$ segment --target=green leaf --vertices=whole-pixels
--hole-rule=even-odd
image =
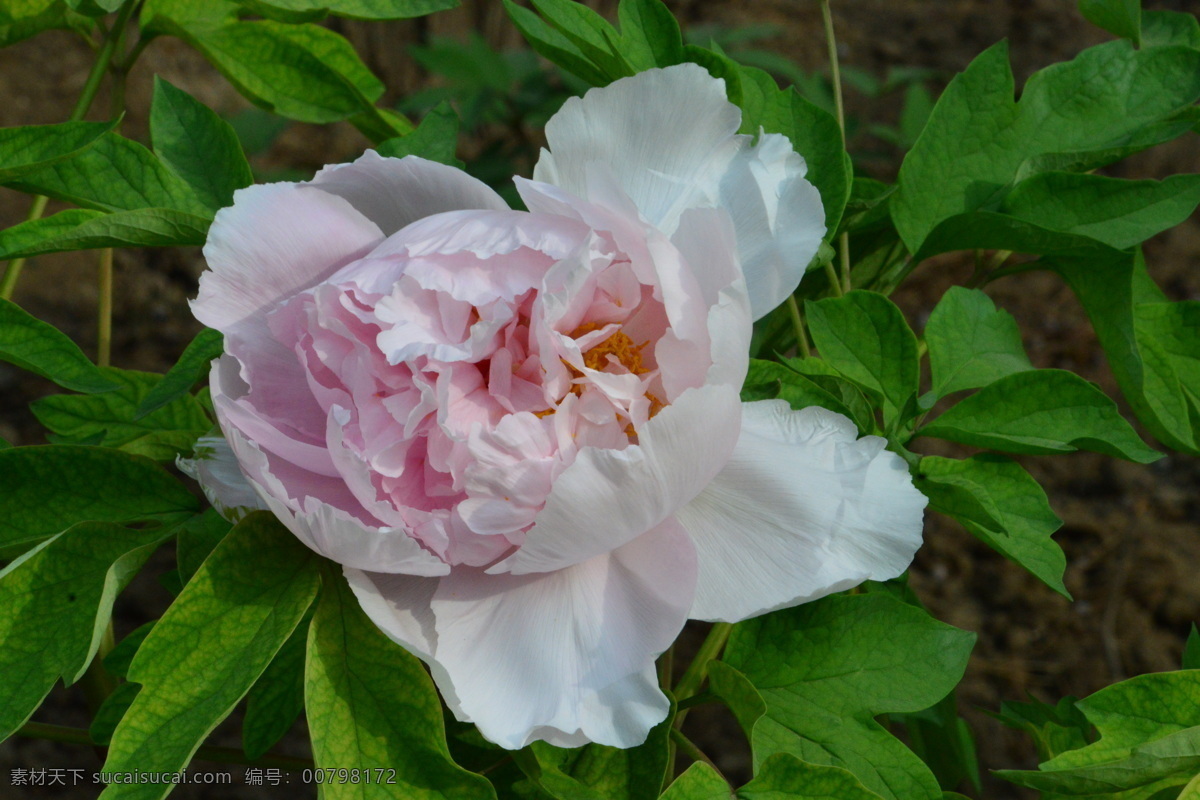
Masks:
[[[0,299],[0,359],[53,381],[64,388],[82,392],[102,392],[114,390],[118,385],[105,376],[66,335],[47,323],[39,320],[8,300]]]
[[[1051,230],[1089,237],[1116,249],[1128,249],[1188,219],[1200,202],[1200,175],[1177,175],[1161,181],[1135,181],[1068,172],[1045,172],[1033,176],[1016,185],[1005,199],[1003,209],[1005,213]]]
[[[74,27],[78,17],[73,19],[65,4],[57,0],[0,0],[0,48],[5,47],[49,29]]]
[[[103,664],[106,671],[118,677],[123,678],[127,675],[128,669],[137,651],[157,621],[156,620],[141,625],[127,635],[104,657]]]
[[[514,25],[534,50],[553,63],[572,73],[592,86],[603,86],[608,84],[611,80],[602,69],[594,65],[573,42],[548,24],[532,10],[519,5],[511,0],[503,0],[504,6]]]
[[[183,352],[177,361],[150,390],[141,401],[134,416],[136,421],[188,394],[197,382],[208,375],[212,361],[224,354],[223,335],[218,331],[206,328],[196,335]]]
[[[1024,349],[1016,322],[1008,312],[996,308],[988,296],[979,290],[951,287],[932,311],[925,329],[925,338],[929,351],[933,395],[940,398],[958,391],[982,387],[1009,375],[1033,369]]]
[[[899,309],[884,296],[868,291],[853,291],[843,297],[805,302],[806,314],[814,342],[822,357],[840,373],[875,397],[883,399],[885,419],[890,422],[897,419],[907,402],[918,391],[919,369],[916,339]]]
[[[739,623],[733,631],[723,660],[744,674],[759,691],[768,711],[754,726],[751,739],[755,763],[760,766],[772,753],[789,753],[811,763],[847,768],[865,787],[890,800],[940,800],[942,794],[933,775],[917,756],[873,719],[877,714],[923,710],[945,696],[961,678],[975,636],[932,619],[923,611],[880,593],[836,596]]]
[[[628,61],[618,44],[620,38],[616,30],[600,15],[590,8],[573,0],[531,0],[531,4],[546,22],[575,45],[590,61],[603,71],[609,81],[622,77],[631,76],[637,72],[637,68]]]
[[[740,132],[757,136],[760,129],[768,133],[779,133],[788,137],[796,151],[805,158],[808,168],[806,178],[819,190],[825,213],[826,239],[831,240],[836,233],[851,191],[853,174],[851,162],[845,150],[837,121],[832,115],[805,99],[794,89],[780,90],[772,77],[762,70],[751,67],[740,67],[743,117]]]
[[[100,137],[89,147],[69,158],[35,171],[25,173],[9,185],[30,193],[42,194],[80,206],[108,212],[141,209],[171,209],[202,217],[211,217],[211,212],[196,196],[190,187],[151,152],[139,143],[110,132]]]
[[[975,738],[966,720],[960,716],[955,696],[951,694],[929,708],[918,712],[890,716],[891,721],[902,723],[907,733],[910,746],[930,768],[943,789],[955,787],[968,780],[978,793],[982,788]]]
[[[951,82],[938,102],[923,133],[903,162],[891,206],[897,229],[911,252],[917,253],[938,223],[960,213],[995,207],[1010,184],[1040,169],[1087,171],[1190,129],[1195,122],[1172,123],[1200,97],[1200,52],[1174,46],[1136,50],[1125,40],[1087,49],[1072,61],[1042,69],[1027,82],[1019,102],[1014,102],[1014,82],[1004,42],[988,49]]]
[[[232,204],[234,191],[252,184],[254,179],[233,127],[210,109],[185,92],[156,75],[150,117],[150,128],[155,154],[189,184],[201,202],[214,211]]]
[[[49,253],[113,247],[153,247],[203,245],[212,218],[166,208],[143,208],[107,214],[85,209],[67,210],[46,218],[24,222],[0,232],[0,260],[35,256]]]
[[[1079,0],[1079,10],[1091,22],[1117,36],[1131,40],[1136,45],[1141,46],[1141,0]]]
[[[834,369],[818,359],[788,359],[783,363],[752,359],[742,393],[744,402],[777,398],[785,400],[796,410],[812,406],[819,406],[849,417],[863,433],[875,433],[876,427],[873,411],[859,389],[839,376]]]
[[[418,17],[457,7],[460,0],[254,0],[250,3],[243,0],[242,4],[256,13],[287,22],[305,22],[319,20],[330,14],[361,20],[394,20]],[[282,11],[282,16],[272,16],[271,11]]]
[[[1162,455],[1146,446],[1119,413],[1115,403],[1096,387],[1073,373],[1061,370],[1037,370],[1017,373],[998,380],[963,400],[920,429],[919,434],[979,447],[1017,453],[1043,455],[1088,450],[1143,463],[1156,461]]]
[[[40,422],[67,443],[79,443],[99,436],[99,444],[163,461],[173,461],[177,455],[190,452],[195,441],[213,426],[197,399],[185,394],[144,417],[136,418],[137,410],[151,389],[163,379],[161,375],[102,367],[103,374],[119,386],[115,391],[90,395],[52,395],[35,400],[30,407]]]
[[[109,523],[79,523],[23,555],[0,572],[0,638],[5,644],[0,653],[0,739],[6,738],[27,721],[60,676],[67,685],[79,679],[97,652],[111,616],[114,600],[145,562],[164,535],[163,529],[133,530]]]
[[[1092,726],[1076,705],[1076,698],[1068,697],[1059,701],[1057,705],[1049,705],[1036,700],[1028,702],[1002,702],[1000,712],[994,716],[1006,726],[1028,733],[1033,739],[1038,753],[1038,761],[1047,761],[1061,753],[1083,747],[1095,739]]]
[[[723,661],[712,661],[709,666],[709,690],[725,704],[735,716],[747,740],[751,739],[754,726],[767,711],[767,707],[761,695],[747,677]]]
[[[654,800],[659,797],[667,771],[669,734],[675,714],[673,707],[664,721],[652,728],[643,744],[626,750],[592,743],[582,748],[564,749],[536,741],[529,747],[534,763],[529,776],[533,782],[553,797],[563,800],[607,800],[614,797],[623,800]]]
[[[913,260],[918,261],[940,253],[973,249],[1011,250],[1015,252],[1054,256],[1102,258],[1113,252],[1112,248],[1090,237],[1051,230],[1039,224],[994,211],[973,211],[952,216],[939,223],[924,241],[920,250],[914,255]]]
[[[1194,302],[1169,304],[1148,276],[1140,250],[1134,254],[1112,253],[1100,258],[1057,258],[1043,263],[1064,278],[1083,304],[1125,397],[1143,424],[1164,444],[1187,453],[1200,454],[1200,361],[1200,305]]]
[[[269,20],[230,23],[213,28],[193,24],[174,31],[204,54],[243,95],[264,109],[304,122],[323,123],[337,121],[374,108],[374,102],[383,94],[383,86],[363,63],[350,43],[332,31],[314,24],[292,25]]]
[[[1063,523],[1052,510],[1040,485],[1018,464],[1004,457],[990,454],[981,454],[962,460],[930,456],[921,459],[915,486],[930,499],[930,509],[956,519],[971,533],[989,546],[1028,570],[1064,597],[1071,598],[1063,583],[1066,560],[1062,550],[1050,537]]]
[[[95,715],[89,728],[89,735],[93,743],[98,746],[106,746],[110,743],[112,735],[116,728],[141,689],[139,684],[126,682],[117,685],[113,692],[105,698]]]
[[[463,770],[450,760],[442,719],[441,704],[431,680],[417,659],[392,642],[366,617],[341,575],[330,571],[309,630],[305,682],[305,702],[317,768],[395,769],[397,784],[325,784],[324,800],[387,798],[470,798],[495,797],[486,779]]]
[[[1182,12],[1168,11],[1142,11],[1142,46],[1182,46],[1200,50],[1200,22],[1195,15]]]
[[[116,121],[110,122],[71,122],[49,125],[0,128],[0,183],[7,183],[26,173],[41,169],[75,155],[90,146],[115,127]]]
[[[205,738],[247,692],[291,634],[318,593],[320,578],[317,558],[272,516],[264,512],[247,516],[214,551],[141,645],[130,667],[128,679],[144,686],[114,733],[104,770],[121,772],[134,770],[173,772],[183,769]],[[100,796],[105,800],[165,797],[171,786],[144,784],[110,784]]]
[[[198,29],[215,28],[236,21],[240,10],[238,3],[233,0],[145,0],[139,16],[139,23],[144,35],[180,35],[183,29]]]
[[[672,782],[666,791],[661,796],[662,800],[731,800],[731,787],[713,768],[703,763],[693,763],[688,769]]]
[[[683,39],[678,22],[662,0],[621,0],[618,7],[618,19],[620,26],[620,48],[639,70],[676,65],[684,61]]]
[[[460,168],[465,165],[455,157],[460,120],[448,102],[444,101],[429,111],[414,131],[406,136],[391,138],[379,144],[375,149],[381,156],[401,158],[410,155],[417,156]]]
[[[242,726],[243,749],[247,758],[254,760],[262,756],[288,732],[304,708],[304,670],[308,625],[302,624],[295,629],[246,696],[246,710]]]
[[[143,457],[104,448],[63,445],[16,447],[0,451],[0,484],[5,488],[0,494],[0,548],[40,541],[82,521],[103,521],[116,523],[157,522],[165,526],[183,521],[198,511],[198,501],[181,483],[152,461]]]
[[[228,534],[232,526],[213,508],[209,508],[180,525],[177,537],[177,563],[181,581],[186,584],[195,574],[203,562]]]
[[[833,766],[824,766],[806,762],[789,754],[781,753],[772,756],[762,763],[754,779],[737,791],[736,795],[739,800],[879,800],[880,795],[868,789],[849,771]]]
[[[1109,686],[1078,702],[1077,706],[1100,733],[1099,740],[1083,748],[1066,751],[1040,765],[1039,771],[1001,770],[996,775],[1022,786],[1074,796],[1092,795],[1111,796],[1119,791],[1143,788],[1156,791],[1167,786],[1182,786],[1200,770],[1200,671],[1187,670],[1143,675]]]
[[[1194,622],[1185,644],[1181,668],[1184,669],[1200,669],[1200,632],[1198,630]]]

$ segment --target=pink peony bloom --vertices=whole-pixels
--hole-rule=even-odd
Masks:
[[[352,163],[326,167],[310,183],[261,185],[242,190],[211,226],[195,315],[225,334],[226,353],[211,370],[212,398],[231,451],[255,494],[310,548],[340,563],[364,610],[385,633],[426,662],[452,711],[502,747],[517,748],[539,739],[559,745],[637,745],[669,709],[653,667],[688,618],[735,621],[904,571],[920,541],[923,498],[913,487],[904,463],[876,437],[859,438],[851,421],[819,408],[794,411],[781,401],[740,403],[752,323],[792,293],[825,233],[820,199],[785,136],[739,136],[740,111],[725,100],[723,83],[695,65],[645,72],[568,102],[547,126],[548,144],[531,181],[516,179],[529,212],[511,210],[494,191],[458,170],[417,158],[389,159],[370,152]]]

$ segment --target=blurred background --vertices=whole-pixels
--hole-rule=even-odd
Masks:
[[[988,768],[1034,768],[1038,759],[1028,739],[988,716],[1005,700],[1078,698],[1133,674],[1177,668],[1188,629],[1200,614],[1200,460],[1175,454],[1147,467],[1082,453],[1023,462],[1045,487],[1064,525],[1056,537],[1069,557],[1065,583],[1076,600],[1068,602],[948,521],[929,515],[925,543],[912,568],[911,585],[936,617],[980,635],[957,699],[977,738],[985,791],[959,790],[997,800],[1035,796],[986,776]],[[1072,0],[834,0],[833,10],[846,95],[849,147],[859,173],[890,182],[946,82],[987,46],[1007,37],[1019,87],[1030,73],[1108,38],[1080,16]],[[530,175],[546,120],[565,98],[587,88],[529,52],[497,0],[465,0],[459,9],[404,23],[365,23],[332,18],[325,23],[347,37],[389,89],[383,100],[417,119],[441,101],[449,100],[463,120],[458,154],[471,172],[511,197],[511,175]],[[161,37],[151,44],[130,75],[123,133],[144,141],[153,75],[159,74],[227,117],[241,136],[259,181],[307,179],[324,164],[352,159],[370,145],[349,123],[319,126],[291,122],[252,107],[195,51],[179,40]],[[815,102],[832,106],[819,4],[815,0],[667,0],[692,42],[718,45],[736,59],[762,67]],[[199,328],[186,307],[204,265],[198,248],[117,251],[113,365],[165,372]],[[988,294],[1017,318],[1034,366],[1071,369],[1119,396],[1095,337],[1072,293],[1055,277],[1037,272],[989,285]],[[0,52],[0,126],[63,122],[79,94],[94,56],[86,41],[66,31],[50,31]],[[26,268],[14,300],[67,332],[90,354],[95,351],[95,253],[35,258]],[[1145,245],[1150,270],[1173,300],[1200,299],[1200,220],[1194,218]],[[948,286],[966,281],[972,271],[968,254],[949,254],[926,261],[894,296],[917,331]],[[16,444],[39,444],[44,436],[26,406],[53,386],[0,364],[0,435]],[[731,777],[748,776],[749,752],[732,717],[716,709],[690,718],[691,735]],[[57,767],[99,769],[100,759],[86,747],[15,739],[0,745],[0,768]],[[1194,135],[1131,158],[1106,171],[1121,178],[1154,178],[1200,170],[1200,150]],[[156,563],[168,570],[174,555],[164,549],[117,603],[117,638],[160,613],[170,596],[153,578]],[[233,769],[233,787],[180,787],[173,798],[296,797],[297,787],[245,787],[241,768],[196,764],[197,769]],[[80,700],[58,688],[36,719],[87,727]],[[19,797],[95,798],[99,786],[8,788]],[[0,228],[23,221],[31,198],[0,187]],[[1146,1],[1145,7],[1197,12],[1195,0]],[[218,728],[215,743],[238,746],[236,717]],[[305,738],[299,729],[280,749],[304,756]],[[925,452],[961,456],[949,444],[920,440]],[[613,20],[617,0],[587,3]],[[100,119],[108,102],[102,91],[89,118]]]

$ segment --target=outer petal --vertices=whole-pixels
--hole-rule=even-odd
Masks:
[[[314,186],[345,199],[389,236],[412,222],[440,212],[467,209],[509,210],[502,198],[485,184],[459,169],[413,156],[399,159],[379,156],[375,151],[369,150],[352,163],[327,166],[318,173],[312,182]]]
[[[701,491],[722,468],[737,442],[740,414],[738,390],[725,384],[688,390],[647,423],[639,437],[641,443],[619,450],[591,447],[582,447],[575,461],[556,478],[550,494],[520,550],[487,570],[490,574],[510,572],[517,575],[563,569],[624,545],[662,522]]]
[[[697,546],[700,565],[696,601],[689,616],[696,619],[734,621],[805,602],[856,585],[866,579],[883,580],[897,576],[907,567],[920,544],[925,497],[915,489],[902,458],[883,449],[886,441],[872,436],[856,440],[857,431],[847,418],[816,406],[795,412],[782,400],[745,403],[741,438],[729,463],[704,492],[676,514]]]
[[[724,83],[697,65],[686,64],[637,74],[567,102],[545,127],[550,152],[544,151],[533,173],[536,181],[551,183],[575,195],[601,202],[609,192],[606,186],[597,185],[592,167],[598,161],[610,167],[612,175],[646,220],[668,234],[674,233],[685,210],[698,207],[721,207],[730,214],[736,231],[738,256],[747,279],[755,319],[769,312],[795,289],[825,234],[823,207],[816,189],[805,179],[806,165],[783,135],[763,133],[755,144],[752,136],[737,134],[741,112],[725,98]]]
[[[475,722],[485,737],[511,750],[541,739],[560,746],[578,746],[590,741],[623,748],[641,744],[651,727],[665,718],[669,704],[656,685],[653,660],[672,643],[685,621],[695,580],[695,556],[686,535],[674,520],[670,520],[619,549],[561,571],[535,576],[490,576],[477,571],[459,569],[437,582],[418,581],[347,570],[347,576],[367,615],[392,638],[426,660],[449,705],[460,719]]]
[[[229,442],[251,485],[268,508],[307,546],[324,556],[344,565],[357,568],[422,576],[444,575],[449,571],[449,566],[426,550],[403,530],[371,525],[345,510],[311,496],[293,497],[283,482],[271,473],[268,457],[234,427],[225,430]]]
[[[194,315],[203,323],[224,332],[325,278],[350,261],[364,255],[384,238],[381,229],[341,198],[302,184],[279,183],[248,187],[235,193],[235,205],[217,212],[203,251],[209,269],[201,275],[198,297],[190,304]]]

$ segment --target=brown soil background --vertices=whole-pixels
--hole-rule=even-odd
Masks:
[[[1044,486],[1064,524],[1056,538],[1069,556],[1066,583],[1076,600],[1069,603],[947,521],[929,514],[925,544],[912,568],[912,585],[937,617],[980,636],[957,698],[978,739],[982,768],[1033,768],[1037,762],[1030,743],[982,713],[1029,694],[1051,703],[1066,695],[1084,696],[1128,675],[1177,668],[1189,624],[1200,619],[1199,460],[1175,454],[1147,467],[1079,453],[1024,462]],[[1107,38],[1081,18],[1071,0],[836,0],[834,12],[842,63],[881,77],[893,66],[934,69],[936,91],[986,46],[1008,37],[1019,85],[1032,72]],[[198,329],[185,306],[203,266],[198,249],[119,251],[113,364],[121,367],[164,371]],[[1017,317],[1035,366],[1072,369],[1116,395],[1116,386],[1078,303],[1058,280],[1037,273],[993,284],[988,294]],[[78,38],[52,31],[0,52],[0,126],[64,121],[84,82],[93,54]],[[498,2],[470,0],[461,9],[416,22],[367,24],[334,20],[387,85],[390,101],[428,85],[429,79],[408,57],[404,48],[433,34],[480,32],[496,47],[520,45]],[[669,4],[685,26],[772,23],[780,33],[763,43],[812,70],[824,69],[825,55],[818,4],[809,0],[747,0],[729,3],[677,0]],[[89,253],[39,258],[28,266],[15,299],[33,313],[59,326],[90,352],[94,352],[95,257]],[[130,77],[125,132],[144,141],[152,75],[162,75],[225,114],[249,105],[194,52],[176,40],[160,39],[149,48]],[[0,746],[0,797],[95,798],[98,786],[23,788],[8,787],[8,770],[17,767],[99,768],[100,759],[88,748],[12,739]],[[307,170],[352,157],[369,144],[348,125],[292,125],[255,166]],[[1146,245],[1152,272],[1173,299],[1200,299],[1200,223],[1194,218]],[[965,281],[971,270],[965,260],[950,255],[924,264],[894,297],[918,330],[947,286]],[[26,404],[53,387],[0,364],[0,435],[22,445],[42,441]],[[694,714],[688,729],[730,776],[746,774],[747,753],[735,726],[720,713]],[[1139,178],[1200,171],[1195,137],[1124,161],[1108,173]],[[118,603],[118,636],[160,612],[170,597],[152,579],[143,575]],[[198,765],[199,770],[232,770],[233,787],[181,787],[173,798],[297,797],[297,789],[244,787],[241,767]],[[896,122],[898,98],[870,100],[850,90],[847,113],[866,124]],[[87,726],[76,695],[58,688],[36,720]],[[0,228],[23,220],[29,198],[0,188]],[[1000,800],[1035,796],[986,777],[983,797]],[[900,160],[894,151],[888,160],[871,162],[877,177],[892,178]],[[213,742],[237,747],[237,727],[233,720],[219,728]],[[303,756],[306,747],[301,722],[281,749]],[[1146,6],[1200,12],[1193,0],[1146,2]],[[170,569],[172,554],[162,552],[146,573]],[[879,150],[883,143],[860,135],[851,148]],[[590,3],[612,19],[615,2]],[[460,154],[469,156],[475,143],[466,141]],[[103,92],[95,108],[108,107]]]

